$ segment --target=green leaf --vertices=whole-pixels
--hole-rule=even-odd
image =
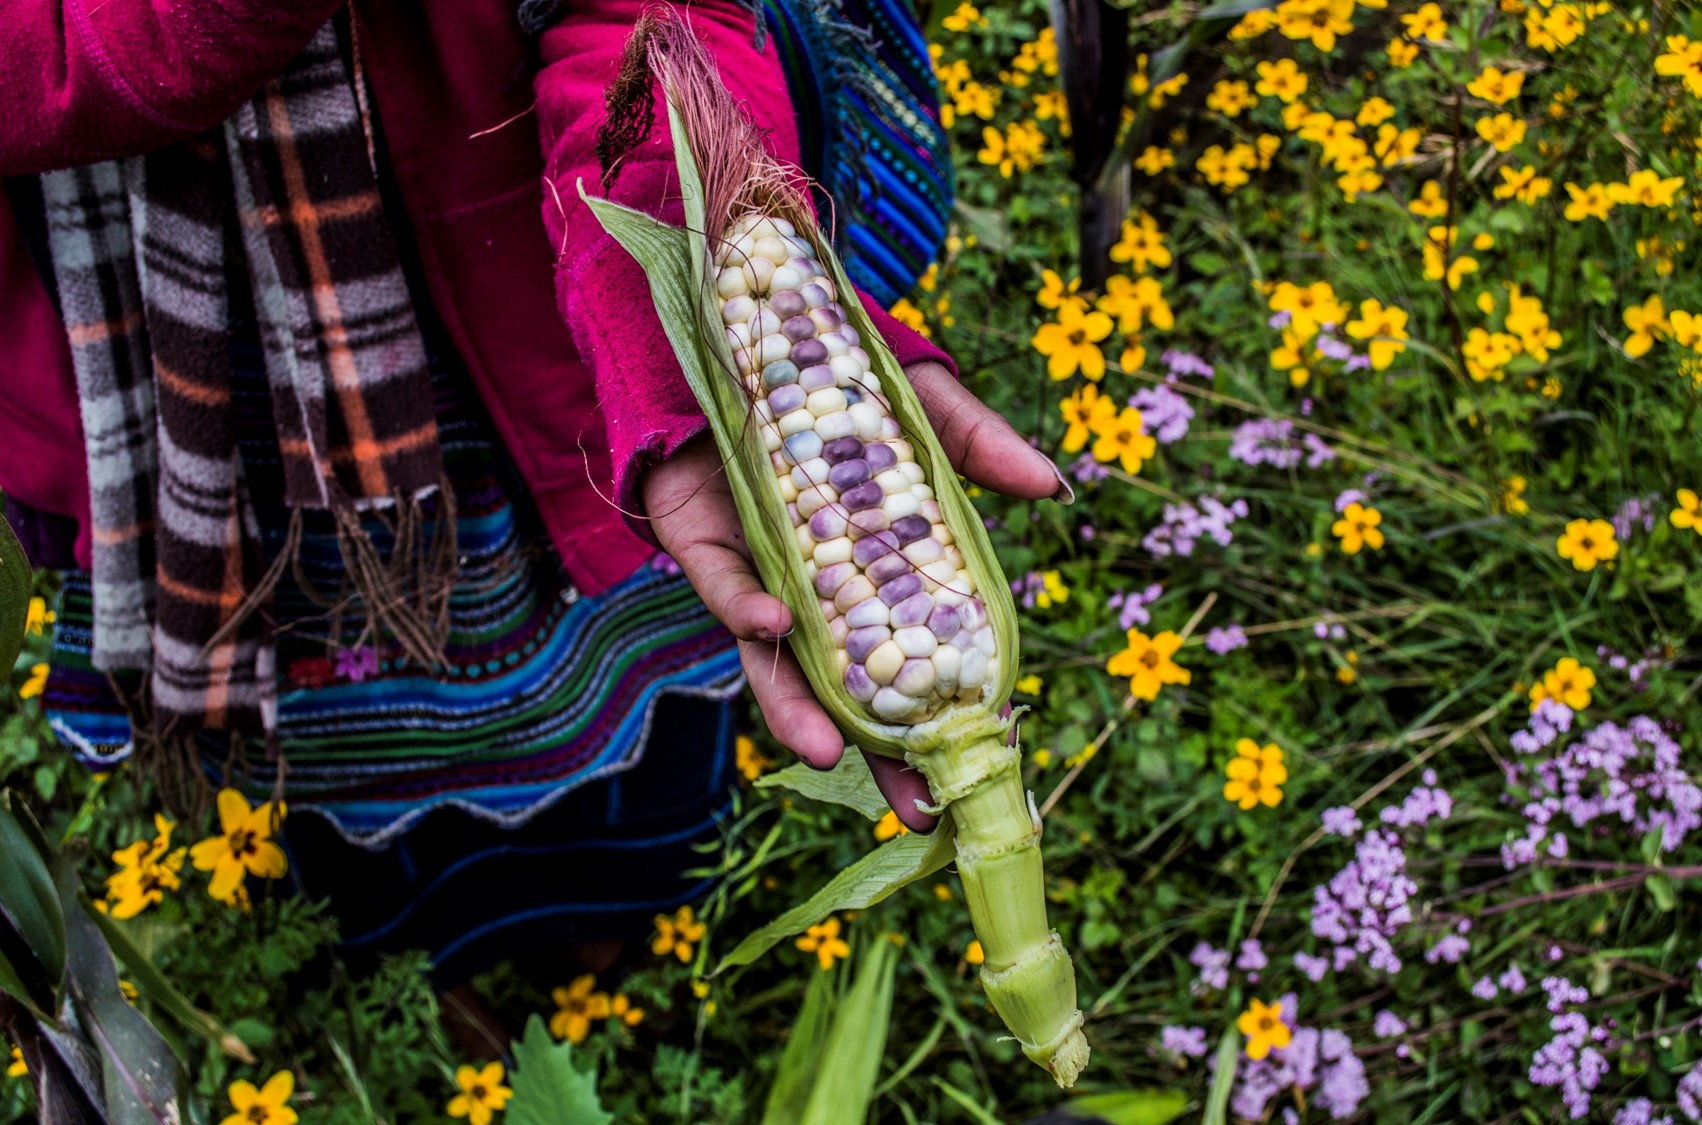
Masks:
[[[956,857],[953,829],[948,812],[933,832],[926,835],[914,833],[895,837],[837,874],[807,901],[787,911],[746,938],[716,966],[715,975],[730,968],[750,964],[778,942],[803,931],[833,913],[849,909],[863,909],[881,901],[900,888],[943,868]]]
[[[804,999],[776,1068],[775,1077],[765,1107],[763,1125],[792,1125],[800,1119],[808,1102],[811,1087],[820,1069],[833,1014],[835,972],[812,972]]]
[[[0,856],[7,857],[0,865],[0,922],[15,933],[20,943],[8,951],[17,974],[32,986],[35,1005],[48,1011],[58,1007],[50,993],[58,988],[64,977],[66,958],[66,925],[43,852],[36,845],[40,835],[23,822],[29,815],[13,793],[0,794]],[[32,963],[19,961],[27,953]]]
[[[1676,898],[1672,881],[1667,875],[1658,873],[1647,877],[1645,884],[1658,910],[1664,913],[1672,913],[1676,904]]]
[[[1062,1107],[1064,1113],[1073,1118],[1094,1119],[1107,1125],[1164,1125],[1181,1115],[1188,1103],[1188,1096],[1181,1091],[1161,1090],[1118,1091],[1073,1100]]]
[[[1241,1037],[1237,1028],[1232,1024],[1225,1030],[1218,1047],[1216,1057],[1216,1068],[1202,1117],[1202,1125],[1227,1125],[1228,1117],[1227,1111],[1232,1092],[1240,1051]]]
[[[844,754],[835,768],[827,771],[814,769],[802,763],[797,763],[759,779],[755,784],[758,789],[776,788],[789,790],[811,799],[849,807],[870,820],[879,820],[891,809],[880,792],[863,755],[855,751]]]
[[[820,1067],[803,1116],[801,1125],[837,1125],[842,1122],[860,1122],[866,1119],[883,1058],[892,1014],[893,986],[898,947],[884,936],[875,936],[861,960],[856,981],[837,1009],[822,1056],[827,1065]]]
[[[125,967],[139,993],[157,1007],[170,1015],[187,1030],[212,1042],[226,1055],[251,1065],[256,1062],[255,1056],[241,1038],[221,1025],[213,1016],[195,1007],[132,941],[119,922],[93,909],[86,899],[80,905],[99,928],[115,956]]]
[[[514,1092],[503,1119],[507,1125],[607,1125],[615,1119],[603,1109],[596,1090],[595,1071],[582,1071],[573,1065],[574,1049],[568,1041],[554,1042],[541,1017],[535,1014],[527,1022],[523,1038],[511,1045],[516,1066],[509,1082]]]
[[[7,521],[0,516],[0,670],[10,673],[24,644],[28,610],[32,589],[32,572],[21,545]]]

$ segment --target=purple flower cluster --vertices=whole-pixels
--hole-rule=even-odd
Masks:
[[[1419,887],[1406,873],[1407,857],[1394,831],[1374,828],[1361,836],[1355,848],[1355,858],[1325,885],[1315,888],[1311,927],[1314,935],[1332,943],[1334,966],[1338,971],[1363,957],[1371,968],[1391,973],[1400,971],[1402,963],[1391,941],[1414,918],[1411,899]]]
[[[1346,639],[1346,630],[1344,626],[1338,623],[1319,621],[1314,624],[1313,629],[1314,636],[1321,641],[1325,639],[1338,641]]]
[[[1599,658],[1612,670],[1625,673],[1633,690],[1640,692],[1650,690],[1647,674],[1652,667],[1665,667],[1665,661],[1660,659],[1664,652],[1659,645],[1647,647],[1641,658],[1633,662],[1629,656],[1620,653],[1606,645],[1599,645],[1596,651]]]
[[[1287,1047],[1272,1050],[1263,1060],[1253,1060],[1243,1056],[1237,1065],[1235,1089],[1231,1101],[1232,1115],[1238,1119],[1261,1120],[1274,1100],[1291,1090],[1310,1095],[1308,1100],[1338,1121],[1352,1116],[1369,1093],[1363,1062],[1354,1054],[1352,1040],[1340,1030],[1296,1026]],[[1284,1014],[1296,1010],[1296,998],[1290,994],[1280,1000]]]
[[[1354,809],[1350,806],[1343,805],[1324,810],[1321,816],[1322,827],[1327,834],[1350,838],[1362,827]]]
[[[1129,401],[1129,405],[1141,411],[1143,419],[1143,430],[1162,444],[1174,443],[1186,436],[1195,413],[1184,396],[1163,385],[1138,390]]]
[[[1328,958],[1317,956],[1303,952],[1297,952],[1293,957],[1293,963],[1311,982],[1316,983],[1321,981],[1327,974],[1330,968],[1330,962]]]
[[[1377,1012],[1374,1019],[1373,1032],[1378,1038],[1385,1039],[1395,1038],[1405,1034],[1409,1025],[1389,1009],[1382,1009]]]
[[[1163,510],[1163,523],[1147,533],[1141,544],[1155,557],[1191,556],[1199,540],[1208,537],[1221,546],[1226,546],[1234,539],[1230,528],[1237,518],[1247,516],[1250,510],[1245,500],[1236,500],[1226,505],[1214,496],[1199,497],[1198,504],[1166,504]]]
[[[1574,1121],[1588,1115],[1592,1093],[1609,1069],[1607,1060],[1594,1045],[1608,1039],[1608,1031],[1599,1025],[1593,1026],[1581,1013],[1565,1011],[1566,1007],[1586,1000],[1589,992],[1561,977],[1544,978],[1542,986],[1548,997],[1548,1008],[1554,1015],[1548,1024],[1555,1035],[1535,1052],[1528,1077],[1534,1085],[1559,1088],[1563,1101]]]
[[[1669,1115],[1657,1117],[1655,1104],[1646,1098],[1636,1098],[1627,1103],[1617,1112],[1612,1120],[1612,1125],[1673,1125],[1673,1118]]]
[[[1068,470],[1078,483],[1086,484],[1104,480],[1109,476],[1109,466],[1098,461],[1090,454],[1084,454],[1070,464]]]
[[[1215,627],[1208,632],[1205,643],[1207,648],[1216,655],[1224,655],[1231,651],[1244,647],[1249,643],[1247,635],[1239,624],[1232,624],[1225,627]]]
[[[1227,950],[1218,950],[1205,941],[1199,941],[1189,955],[1189,962],[1201,971],[1190,991],[1196,995],[1208,990],[1222,991],[1228,987],[1231,956]]]
[[[1294,424],[1286,419],[1250,419],[1238,426],[1231,441],[1229,453],[1232,458],[1250,466],[1265,465],[1286,469],[1296,467],[1304,459],[1308,468],[1317,468],[1336,458],[1335,450],[1312,432],[1303,433],[1297,441],[1294,437]]]
[[[1616,818],[1639,836],[1659,831],[1664,852],[1676,851],[1691,832],[1702,826],[1702,789],[1679,764],[1680,746],[1650,716],[1636,715],[1623,726],[1606,721],[1546,758],[1536,755],[1557,743],[1573,722],[1570,709],[1546,699],[1534,711],[1526,730],[1515,733],[1510,742],[1527,759],[1509,767],[1509,787],[1524,790],[1526,835],[1502,846],[1503,862],[1508,869],[1534,861],[1544,854],[1560,858],[1570,853],[1567,835],[1554,829],[1562,817],[1577,828]]]
[[[1161,1029],[1160,1051],[1177,1056],[1192,1058],[1200,1058],[1207,1054],[1208,1048],[1205,1028],[1196,1026],[1166,1026]]]
[[[1239,952],[1234,963],[1236,969],[1246,972],[1256,972],[1268,966],[1268,959],[1258,939],[1247,939],[1241,943]]]
[[[1461,934],[1453,933],[1443,937],[1425,953],[1425,960],[1431,964],[1446,963],[1457,964],[1470,949],[1470,940]]]
[[[1422,826],[1433,820],[1446,820],[1451,814],[1453,805],[1451,795],[1445,790],[1437,786],[1437,776],[1433,770],[1426,770],[1422,775],[1423,784],[1413,790],[1399,806],[1390,806],[1382,809],[1380,815],[1382,822],[1392,826],[1413,827]]]
[[[1208,379],[1214,378],[1215,368],[1198,355],[1177,349],[1168,349],[1161,355],[1161,360],[1172,377],[1193,376]]]
[[[1150,621],[1150,615],[1145,608],[1156,601],[1163,593],[1162,585],[1155,583],[1148,586],[1143,590],[1135,593],[1116,592],[1108,601],[1109,608],[1120,610],[1119,627],[1124,632],[1138,625],[1147,625]]]
[[[1335,499],[1333,505],[1334,509],[1338,514],[1344,512],[1351,505],[1356,503],[1363,504],[1369,500],[1369,495],[1362,490],[1355,488],[1343,490]]]
[[[1702,1121],[1702,1063],[1695,1066],[1681,1079],[1675,1092],[1678,1108],[1692,1121]]]
[[[1643,497],[1633,497],[1623,502],[1610,520],[1618,540],[1628,541],[1638,528],[1647,533],[1653,531],[1662,510],[1662,497],[1660,493],[1651,493]]]

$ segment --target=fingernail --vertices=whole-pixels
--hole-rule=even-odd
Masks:
[[[1059,483],[1058,489],[1049,498],[1063,506],[1070,506],[1075,502],[1076,496],[1073,488],[1057,464],[1048,458],[1047,464],[1052,470]]]
[[[758,640],[764,643],[775,643],[791,635],[795,631],[795,626],[789,628],[783,633],[777,634],[765,628],[758,628],[756,635]]]

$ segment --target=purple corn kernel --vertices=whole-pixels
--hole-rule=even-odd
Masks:
[[[778,387],[771,392],[768,399],[769,405],[777,417],[803,407],[807,394],[797,383],[790,383]]]
[[[962,606],[960,612],[963,628],[967,631],[973,633],[984,625],[987,620],[986,608],[979,599],[972,598]]]
[[[825,363],[829,354],[826,346],[814,338],[798,341],[793,347],[790,357],[801,369]]]
[[[799,368],[789,360],[781,359],[766,365],[762,370],[762,379],[765,386],[771,389],[795,383],[798,378]]]
[[[877,598],[871,598],[853,607],[844,616],[849,627],[853,629],[862,628],[874,625],[887,625],[890,619],[890,610]],[[828,603],[830,608],[837,612],[837,607]]]
[[[813,431],[802,431],[787,438],[784,443],[785,459],[795,465],[819,456],[823,442]]]
[[[854,540],[886,530],[890,527],[890,520],[883,510],[876,508],[862,511],[852,514],[849,520],[851,529],[850,534]]]
[[[943,642],[961,630],[961,616],[956,607],[940,605],[935,607],[929,616],[926,623],[929,629]]]
[[[829,482],[836,488],[843,491],[869,480],[870,474],[869,467],[866,461],[860,458],[855,458],[832,466],[829,472]]]
[[[815,322],[809,316],[794,316],[782,322],[780,331],[788,339],[796,342],[812,338],[816,335],[817,330]]]
[[[808,311],[809,306],[801,294],[793,290],[782,290],[771,293],[768,299],[768,304],[783,320],[802,315]]]
[[[845,338],[848,344],[854,347],[860,343],[860,336],[858,332],[847,323],[840,330],[841,335]]]
[[[855,663],[848,666],[844,674],[844,685],[851,697],[859,702],[866,703],[872,700],[879,688],[868,675],[863,665]]]
[[[828,293],[823,287],[815,283],[806,283],[799,291],[809,308],[817,308],[828,304],[830,300]]]
[[[818,363],[804,368],[800,373],[799,384],[806,392],[810,392],[835,386],[836,378],[830,367],[823,363]]]
[[[933,687],[937,677],[936,670],[931,660],[924,658],[912,658],[906,660],[893,682],[892,687],[906,695],[915,698],[925,695]]]
[[[856,541],[853,547],[853,560],[859,566],[866,568],[878,559],[896,551],[898,546],[890,532],[882,531],[868,534]]]
[[[891,552],[866,565],[864,572],[877,586],[881,585],[901,575],[916,569],[913,563],[901,553]]]
[[[857,567],[851,563],[838,563],[824,568],[817,572],[815,579],[815,589],[822,598],[831,598],[844,583],[857,574]]]
[[[843,615],[837,615],[830,618],[829,623],[830,635],[835,646],[841,647],[845,645],[851,628]],[[833,603],[826,603],[831,607]],[[837,610],[835,606],[835,614]]]
[[[901,545],[906,545],[926,537],[931,533],[931,525],[919,515],[910,515],[893,522],[892,530]]]
[[[928,619],[933,609],[932,598],[926,593],[917,591],[892,606],[891,619],[893,628],[903,628],[923,625]],[[888,586],[895,584],[903,579],[894,579]],[[887,587],[882,587],[883,600]]]
[[[943,556],[945,547],[932,537],[925,537],[913,542],[904,548],[904,554],[912,563],[919,567],[924,566],[937,560]]]
[[[810,319],[824,333],[842,330],[843,318],[835,309],[830,306],[813,310],[810,314]]]
[[[870,626],[853,630],[848,635],[845,642],[846,652],[854,663],[860,665],[875,648],[890,638],[892,632],[885,626]]]
[[[907,573],[891,580],[879,588],[879,598],[889,606],[895,606],[920,592],[923,584],[920,576],[914,573]],[[822,575],[818,574],[818,585]]]
[[[874,474],[891,468],[897,464],[897,455],[895,450],[890,446],[883,443],[869,443],[866,448],[864,455]]]
[[[854,512],[875,507],[881,504],[884,498],[884,492],[878,483],[866,481],[844,492],[839,499],[847,509]]]
[[[819,542],[835,539],[844,534],[848,526],[848,521],[844,509],[836,504],[818,510],[809,520],[809,528],[812,536]]]
[[[864,442],[853,436],[830,440],[824,444],[821,455],[831,466],[863,456]]]
[[[852,386],[843,388],[848,404],[854,404],[861,401],[863,397],[861,392]]]

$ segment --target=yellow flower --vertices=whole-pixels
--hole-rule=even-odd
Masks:
[[[1529,509],[1528,503],[1523,497],[1527,489],[1527,479],[1521,475],[1513,475],[1503,482],[1499,499],[1499,505],[1507,514],[1520,515],[1528,513]]]
[[[1354,0],[1282,0],[1275,9],[1278,29],[1287,39],[1308,40],[1321,52],[1333,51],[1338,36],[1351,32],[1354,28],[1349,18],[1354,7]]]
[[[751,738],[745,735],[738,735],[735,742],[736,765],[742,776],[748,781],[753,781],[775,767],[774,761],[761,753]]]
[[[1232,118],[1237,116],[1244,110],[1256,104],[1258,99],[1253,95],[1245,81],[1224,79],[1216,83],[1206,100],[1207,107]]]
[[[1132,372],[1139,371],[1144,365],[1147,355],[1146,348],[1136,339],[1130,342],[1119,357],[1118,364],[1120,370],[1124,372]]]
[[[1047,373],[1054,380],[1067,379],[1079,370],[1088,379],[1097,380],[1103,377],[1106,363],[1099,343],[1111,334],[1112,320],[1102,311],[1084,311],[1078,303],[1064,303],[1057,309],[1057,320],[1041,325],[1032,339],[1032,344],[1039,353],[1048,357]]]
[[[447,1109],[451,1117],[468,1117],[470,1125],[490,1125],[496,1112],[502,1111],[513,1094],[513,1090],[503,1085],[506,1070],[501,1062],[492,1062],[479,1069],[469,1065],[460,1066],[456,1071],[455,1080],[461,1092],[449,1101]]]
[[[1147,273],[1152,267],[1163,268],[1170,266],[1173,261],[1172,253],[1165,245],[1165,235],[1161,232],[1152,216],[1143,211],[1138,215],[1138,221],[1123,220],[1120,240],[1110,248],[1109,255],[1112,261],[1131,264],[1136,273]]]
[[[1040,573],[1042,589],[1035,594],[1035,604],[1040,608],[1049,608],[1056,604],[1060,604],[1068,600],[1070,593],[1069,587],[1063,582],[1059,570],[1045,570]]]
[[[837,917],[831,916],[822,923],[809,927],[804,936],[797,938],[795,944],[798,949],[816,954],[820,968],[824,971],[831,969],[835,960],[847,957],[850,951],[849,945],[840,935],[841,924]]]
[[[1564,217],[1571,222],[1581,222],[1589,218],[1606,219],[1614,204],[1605,185],[1595,182],[1583,188],[1568,182],[1565,187],[1570,199],[1564,210]]]
[[[1655,74],[1665,77],[1680,77],[1686,89],[1694,96],[1702,99],[1702,40],[1693,41],[1683,35],[1666,36],[1667,52],[1658,56],[1655,61]]]
[[[1268,170],[1276,153],[1280,150],[1282,143],[1282,138],[1276,134],[1261,134],[1255,138],[1254,144],[1256,152],[1257,166],[1260,170]]]
[[[1405,35],[1412,40],[1438,42],[1446,39],[1447,27],[1440,6],[1436,3],[1427,2],[1414,12],[1401,16],[1400,20],[1405,26]]]
[[[1355,115],[1355,122],[1361,126],[1374,127],[1387,121],[1395,115],[1395,109],[1391,104],[1380,96],[1373,96],[1366,100]]]
[[[1541,388],[1541,395],[1552,400],[1557,400],[1562,392],[1562,386],[1557,377],[1547,376]]]
[[[1003,178],[1009,178],[1017,171],[1027,172],[1033,168],[1044,148],[1046,135],[1032,122],[1017,121],[1008,125],[1004,133],[990,125],[983,128],[983,146],[977,153],[978,160],[984,164],[998,167]]]
[[[1280,281],[1274,286],[1268,299],[1269,308],[1274,312],[1288,312],[1290,316],[1289,326],[1301,339],[1311,339],[1323,325],[1342,325],[1347,319],[1351,312],[1336,296],[1329,282],[1319,281],[1303,288],[1287,281]]]
[[[1084,448],[1090,435],[1101,421],[1115,417],[1117,410],[1115,402],[1107,396],[1102,396],[1093,384],[1084,384],[1078,391],[1062,401],[1060,406],[1067,428],[1060,448],[1067,453],[1075,453]]]
[[[632,1004],[627,994],[618,992],[611,998],[609,1016],[613,1019],[629,1027],[638,1025],[645,1018],[645,1010]]]
[[[1671,334],[1671,326],[1667,318],[1663,300],[1659,294],[1649,296],[1641,305],[1634,305],[1626,309],[1623,314],[1624,323],[1631,332],[1624,345],[1625,353],[1634,359],[1646,355],[1657,339]]]
[[[1676,494],[1678,506],[1669,513],[1669,521],[1675,528],[1684,529],[1688,528],[1702,536],[1702,505],[1696,491],[1689,488],[1679,488]]]
[[[1396,39],[1389,43],[1387,50],[1391,65],[1398,69],[1404,69],[1411,66],[1418,56],[1418,46]]]
[[[112,917],[121,920],[131,918],[163,900],[165,892],[178,890],[181,885],[179,874],[186,855],[186,848],[170,851],[170,838],[175,825],[161,814],[154,817],[157,836],[153,841],[139,840],[112,854],[120,869],[106,879],[108,909]]]
[[[1504,376],[1504,367],[1523,349],[1517,337],[1501,332],[1491,333],[1480,327],[1474,327],[1468,333],[1462,345],[1469,375],[1474,381],[1481,382],[1492,379],[1500,382]]]
[[[1029,674],[1017,680],[1013,688],[1018,693],[1028,695],[1040,695],[1043,689],[1043,681],[1041,677],[1035,674]]]
[[[299,1115],[287,1104],[293,1094],[295,1076],[287,1069],[273,1074],[260,1089],[244,1079],[237,1081],[228,1086],[228,1097],[235,1112],[223,1119],[221,1125],[295,1125]]]
[[[286,815],[286,807],[281,801],[252,807],[239,791],[226,787],[216,797],[221,832],[195,844],[188,853],[195,869],[213,872],[208,889],[212,897],[229,905],[238,905],[245,875],[274,879],[282,878],[289,868],[285,854],[273,837]]]
[[[1644,169],[1631,174],[1626,184],[1608,184],[1605,189],[1608,197],[1616,204],[1627,205],[1638,205],[1652,208],[1672,206],[1678,190],[1684,182],[1682,177],[1661,178],[1656,171]]]
[[[1161,108],[1168,98],[1178,93],[1189,81],[1189,75],[1185,73],[1178,73],[1173,77],[1153,86],[1148,97],[1148,103],[1151,108],[1156,109]]]
[[[46,600],[38,595],[30,599],[27,612],[26,629],[29,633],[40,635],[46,625],[53,624],[56,620],[56,613],[47,607]]]
[[[1524,203],[1533,204],[1549,194],[1553,186],[1551,179],[1538,176],[1535,166],[1527,165],[1516,170],[1509,166],[1500,167],[1499,174],[1504,182],[1494,188],[1493,193],[1496,198],[1503,199],[1511,198]]]
[[[980,940],[972,940],[966,948],[964,956],[966,962],[972,965],[982,965],[986,959]]]
[[[1258,8],[1246,13],[1228,33],[1228,38],[1233,41],[1240,41],[1258,37],[1276,26],[1276,18],[1274,12],[1266,8]]]
[[[873,837],[878,842],[885,842],[901,835],[908,834],[909,830],[899,819],[896,812],[889,809],[873,827]]]
[[[1669,324],[1672,341],[1679,346],[1702,354],[1702,315],[1695,314],[1679,309],[1673,309],[1669,315]]]
[[[1516,285],[1509,290],[1509,310],[1504,321],[1506,329],[1517,336],[1524,352],[1539,362],[1547,362],[1552,348],[1557,348],[1562,342],[1562,335],[1556,330],[1552,329],[1549,318],[1536,296],[1524,297]]]
[[[1275,808],[1282,800],[1281,786],[1289,779],[1281,749],[1273,743],[1260,748],[1252,739],[1242,738],[1236,745],[1237,756],[1227,763],[1225,770],[1226,780],[1223,789],[1224,798],[1239,805],[1242,810],[1250,810],[1261,804]]]
[[[1598,683],[1594,670],[1572,657],[1565,657],[1543,675],[1542,681],[1531,688],[1528,696],[1532,708],[1545,699],[1554,699],[1576,712],[1587,708],[1591,701],[1591,689]]]
[[[591,1020],[606,1018],[611,1012],[610,999],[607,993],[596,991],[594,974],[585,974],[578,977],[566,988],[558,987],[552,990],[552,998],[558,1009],[549,1019],[549,1030],[557,1039],[564,1039],[575,1045],[582,1043],[589,1034]]]
[[[1346,323],[1345,330],[1351,338],[1371,341],[1368,346],[1368,356],[1374,370],[1383,371],[1391,365],[1396,355],[1407,349],[1404,341],[1410,338],[1406,328],[1409,314],[1404,310],[1392,307],[1385,309],[1377,299],[1366,299],[1360,303],[1360,318]]]
[[[1073,277],[1067,284],[1056,272],[1045,268],[1042,273],[1043,285],[1036,297],[1036,301],[1042,308],[1057,309],[1067,301],[1078,303],[1083,299],[1076,296],[1080,283],[1079,277]]]
[[[1495,66],[1487,66],[1482,73],[1467,85],[1468,92],[1481,99],[1502,106],[1520,94],[1526,75],[1521,71],[1503,72]]]
[[[1116,416],[1102,419],[1095,430],[1096,440],[1092,448],[1092,455],[1100,462],[1119,461],[1125,472],[1132,474],[1138,473],[1144,461],[1156,453],[1156,440],[1142,430],[1144,418],[1140,410],[1127,405]]]
[[[987,22],[979,10],[970,3],[964,2],[942,20],[942,26],[947,30],[955,32],[964,32],[972,27],[985,26]]]
[[[1220,145],[1212,145],[1207,148],[1198,159],[1195,166],[1205,177],[1209,184],[1222,187],[1229,193],[1250,181],[1248,166],[1234,156],[1234,149],[1226,150]]]
[[[1034,111],[1037,119],[1042,120],[1057,119],[1061,135],[1068,137],[1071,133],[1066,100],[1062,91],[1054,90],[1036,91],[1033,98]]]
[[[15,1045],[10,1048],[10,1061],[6,1070],[6,1076],[10,1078],[25,1077],[28,1073],[28,1067],[21,1053],[21,1049]]]
[[[1130,692],[1135,698],[1149,702],[1155,699],[1162,686],[1169,684],[1187,684],[1191,682],[1191,672],[1175,663],[1173,657],[1182,645],[1182,638],[1173,631],[1163,631],[1150,638],[1138,629],[1129,629],[1126,636],[1127,648],[1111,658],[1106,671],[1115,676],[1131,678]]]
[[[1246,1050],[1249,1058],[1256,1060],[1264,1059],[1273,1048],[1279,1049],[1287,1047],[1291,1040],[1291,1029],[1283,1022],[1280,999],[1275,1005],[1267,1005],[1256,999],[1251,999],[1249,1008],[1238,1018],[1237,1027],[1249,1040]]]
[[[1576,519],[1568,522],[1564,533],[1557,541],[1557,551],[1561,558],[1570,560],[1578,571],[1591,571],[1601,562],[1615,558],[1619,550],[1612,525],[1603,519]]]
[[[706,935],[706,925],[695,919],[693,909],[690,905],[684,905],[677,910],[674,916],[656,915],[653,920],[658,932],[651,946],[653,953],[662,957],[672,952],[681,963],[690,963],[692,956],[692,946]]]
[[[1584,33],[1586,25],[1576,6],[1571,4],[1559,4],[1546,14],[1530,10],[1525,17],[1525,27],[1528,46],[1553,53],[1562,47],[1569,45]]]
[[[40,696],[44,690],[50,671],[50,665],[44,662],[32,665],[29,675],[24,683],[19,687],[18,692],[20,698],[25,700]]]
[[[1269,364],[1275,371],[1287,371],[1291,385],[1298,388],[1306,385],[1311,379],[1310,365],[1321,356],[1314,350],[1308,356],[1304,341],[1291,327],[1282,330],[1281,344],[1270,353]]]
[[[1350,203],[1356,201],[1359,195],[1374,192],[1383,184],[1383,177],[1378,173],[1369,169],[1342,174],[1337,180],[1337,188],[1343,192],[1346,201]]]
[[[1163,295],[1163,286],[1159,280],[1150,276],[1144,276],[1133,279],[1118,275],[1108,279],[1105,293],[1097,301],[1098,315],[1109,314],[1118,318],[1117,327],[1125,334],[1137,333],[1148,324],[1159,330],[1170,330],[1174,325],[1173,310]]]
[[[1365,546],[1377,551],[1385,545],[1385,537],[1379,526],[1382,518],[1378,509],[1355,502],[1348,505],[1340,518],[1332,524],[1331,533],[1341,539],[1341,546],[1344,553],[1350,555],[1358,554]]]
[[[1458,228],[1451,226],[1434,226],[1429,229],[1422,249],[1424,276],[1427,280],[1444,280],[1450,290],[1458,290],[1464,277],[1478,270],[1478,260],[1468,255],[1461,255],[1449,261],[1448,256],[1457,241]]]
[[[1522,141],[1526,134],[1526,122],[1507,113],[1501,113],[1496,115],[1479,118],[1475,125],[1476,132],[1498,152],[1507,152]]]
[[[1175,164],[1174,155],[1169,149],[1148,145],[1134,161],[1135,166],[1149,177],[1158,175]]]
[[[1440,218],[1448,212],[1448,202],[1438,181],[1430,180],[1424,183],[1418,197],[1408,203],[1408,210],[1421,218]]]

